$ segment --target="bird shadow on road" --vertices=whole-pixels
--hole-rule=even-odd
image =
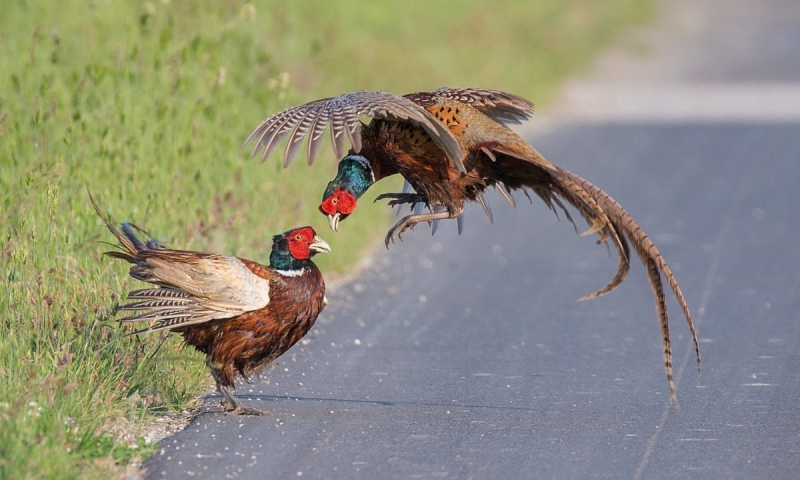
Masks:
[[[273,402],[277,405],[283,401],[291,401],[335,403],[360,405],[393,406],[410,406],[454,408],[479,409],[489,410],[528,411],[534,412],[542,410],[538,408],[514,406],[480,405],[455,403],[445,403],[418,401],[402,401],[353,399],[285,396],[255,395],[242,394],[238,396],[242,399],[247,399],[258,400],[264,402]],[[198,413],[202,415],[204,414],[225,413],[209,404],[212,401],[215,406],[220,396],[211,394],[203,399],[206,407]]]

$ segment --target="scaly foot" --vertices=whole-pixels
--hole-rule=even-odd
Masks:
[[[399,205],[411,203],[412,206],[418,203],[423,203],[427,205],[427,197],[421,194],[415,193],[385,193],[376,197],[375,202],[379,200],[390,198],[393,199],[387,203],[387,206],[392,207]]]
[[[228,411],[227,410],[227,415],[241,415],[256,416],[271,415],[271,412],[267,410],[249,407],[246,407],[240,404],[233,409]]]

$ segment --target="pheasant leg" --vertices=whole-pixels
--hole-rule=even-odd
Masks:
[[[221,401],[221,405],[228,415],[249,415],[258,416],[270,414],[267,410],[258,409],[244,406],[237,396],[234,385],[227,385],[222,383],[220,378],[219,371],[213,367],[209,366],[212,376],[215,380],[216,386],[222,397]]]
[[[423,222],[431,222],[437,220],[449,219],[458,217],[463,213],[464,209],[462,207],[455,211],[446,210],[441,212],[428,213],[422,214],[409,215],[400,220],[397,224],[390,229],[385,239],[385,244],[388,250],[390,242],[395,244],[395,237],[402,242],[402,236],[407,229],[412,228],[418,223]]]
[[[238,398],[234,389],[226,386],[220,386],[219,390],[223,398],[221,402],[228,415],[247,415],[258,416],[271,414],[266,410],[249,407],[244,406]]]

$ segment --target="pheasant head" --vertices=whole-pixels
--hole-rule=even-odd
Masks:
[[[328,185],[324,193],[322,202],[319,208],[320,212],[327,215],[332,230],[337,231],[339,222],[351,214],[357,205],[357,199],[376,181],[373,169],[365,156],[353,154],[345,157],[339,162],[337,175]]]
[[[273,237],[273,245],[270,257],[270,267],[276,270],[286,272],[295,272],[302,271],[310,262],[310,258],[318,253],[331,253],[331,247],[317,235],[313,227],[299,227]]]

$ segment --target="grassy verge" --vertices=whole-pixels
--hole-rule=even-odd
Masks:
[[[122,267],[98,256],[110,238],[91,210],[84,187],[88,186],[115,221],[132,220],[175,247],[231,253],[266,262],[272,234],[300,224],[311,224],[331,243],[335,254],[319,262],[324,272],[343,271],[386,230],[386,215],[381,207],[365,207],[334,236],[316,210],[320,194],[336,167],[329,148],[311,170],[299,163],[282,172],[277,158],[260,165],[238,147],[249,132],[265,115],[297,102],[358,89],[380,89],[401,93],[444,86],[478,86],[512,91],[542,103],[550,97],[558,81],[578,69],[624,25],[644,20],[650,10],[647,0],[542,0],[535,2],[475,0],[432,2],[259,2],[71,0],[56,2],[9,0],[0,19],[0,321],[0,478],[106,478],[130,461],[153,450],[140,439],[124,441],[119,424],[137,427],[157,414],[191,409],[193,397],[209,384],[201,358],[172,338],[124,338],[114,320],[114,307],[133,284]]]

